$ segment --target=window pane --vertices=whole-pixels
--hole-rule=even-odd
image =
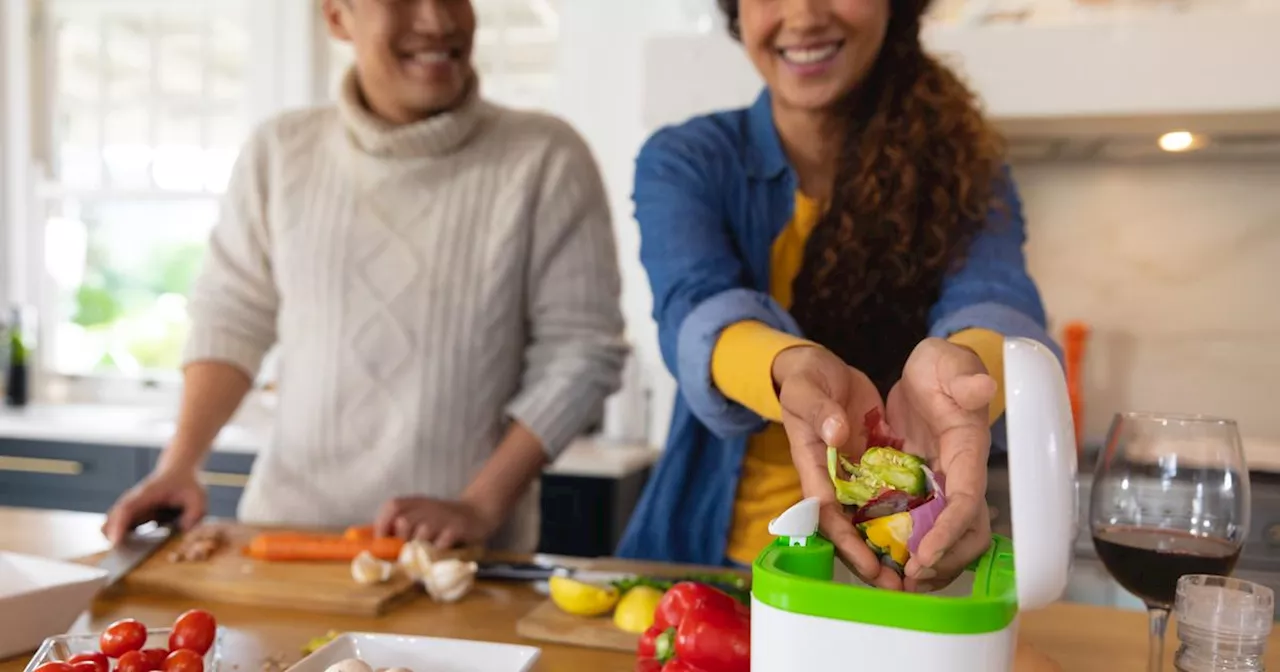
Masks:
[[[46,229],[47,269],[57,291],[54,367],[64,373],[116,372],[130,374],[176,369],[187,333],[186,296],[200,267],[207,238],[218,212],[215,199],[166,202],[122,201],[64,202],[48,221]]]
[[[151,93],[150,70],[151,63],[150,44],[150,19],[144,16],[139,18],[123,18],[119,17],[103,19],[102,28],[105,45],[105,59],[102,65],[106,74],[106,92],[108,101],[133,101],[147,97]]]
[[[205,65],[200,24],[196,21],[168,19],[160,23],[157,35],[158,47],[157,60],[160,94],[166,96],[181,96],[199,98],[202,94]]]
[[[105,139],[102,149],[102,158],[106,166],[108,186],[124,189],[146,189],[152,187],[149,174],[152,157],[150,138],[150,111],[145,107],[136,105],[108,110],[105,115],[104,124]]]
[[[101,69],[101,43],[96,24],[64,20],[55,26],[57,58],[55,66],[57,73],[58,93],[68,104],[91,105],[98,99]]]
[[[100,126],[100,117],[91,110],[75,106],[69,106],[62,109],[56,121],[54,132],[57,139],[57,169],[65,185],[71,188],[90,189],[99,187],[103,169],[99,142]]]
[[[248,86],[247,62],[250,51],[249,39],[245,25],[225,18],[216,18],[211,25],[211,39],[208,65],[209,93],[214,100],[227,102],[234,101],[241,101],[247,98]]]

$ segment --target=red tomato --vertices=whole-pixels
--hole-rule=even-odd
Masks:
[[[92,661],[84,661],[82,662],[72,664],[71,667],[73,672],[99,672],[99,668]]]
[[[203,658],[200,654],[188,649],[178,649],[169,654],[164,663],[163,672],[203,672]]]
[[[125,652],[118,660],[115,670],[117,672],[151,672],[145,655],[139,650]]]
[[[216,619],[208,612],[196,609],[188,611],[179,616],[175,622],[169,640],[169,650],[174,651],[182,649],[188,649],[202,656],[208,652],[213,644],[216,631]]]
[[[67,663],[61,662],[47,662],[36,668],[35,672],[73,672],[73,667]]]
[[[110,668],[110,664],[107,656],[100,652],[88,652],[75,655],[70,658],[66,661],[74,667],[79,664],[84,663],[89,663],[93,665],[96,672],[109,672]],[[76,672],[80,672],[78,668]]]
[[[141,650],[147,661],[148,669],[152,671],[161,670],[165,660],[169,654],[168,650],[160,648],[150,648]]]
[[[110,658],[120,658],[127,652],[140,650],[145,644],[147,637],[146,627],[141,623],[133,619],[125,619],[114,623],[107,628],[100,637],[100,650]]]

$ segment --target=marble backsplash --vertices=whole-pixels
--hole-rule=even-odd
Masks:
[[[1086,356],[1086,440],[1101,440],[1115,410],[1155,410],[1208,413],[1236,418],[1243,435],[1280,444],[1280,244],[1280,163],[1178,163],[1143,164],[1033,164],[1016,167],[1028,219],[1028,262],[1042,292],[1056,332],[1069,320],[1085,320],[1093,329]]]

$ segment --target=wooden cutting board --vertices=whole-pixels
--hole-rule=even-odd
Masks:
[[[627,652],[635,652],[640,636],[617,629],[613,624],[611,615],[593,618],[576,616],[563,612],[549,599],[541,603],[517,622],[517,635],[531,639],[548,642]],[[726,568],[639,562],[611,559],[602,559],[589,561],[567,563],[574,567],[596,571],[621,572],[654,577],[677,577],[691,574],[726,573]],[[743,576],[749,578],[749,573],[739,572]]]
[[[422,590],[416,584],[398,571],[389,582],[375,585],[360,585],[351,577],[349,563],[333,563],[263,562],[244,557],[242,550],[256,533],[269,530],[242,525],[217,523],[227,536],[227,544],[206,561],[174,563],[168,559],[169,551],[180,543],[181,539],[176,537],[120,582],[129,591],[145,592],[194,600],[266,607],[275,607],[356,616],[378,616]],[[455,552],[451,557],[478,559],[480,552],[473,550]]]

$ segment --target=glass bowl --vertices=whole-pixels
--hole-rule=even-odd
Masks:
[[[45,639],[23,672],[33,672],[43,664],[51,662],[64,662],[72,656],[82,653],[98,652],[100,648],[100,633],[58,635]],[[220,652],[224,631],[223,627],[218,627],[215,632],[214,643],[204,657],[204,672],[219,672]],[[168,643],[172,628],[148,628],[148,636],[143,648],[162,648],[168,650]],[[116,662],[114,658],[111,663],[113,671]]]

